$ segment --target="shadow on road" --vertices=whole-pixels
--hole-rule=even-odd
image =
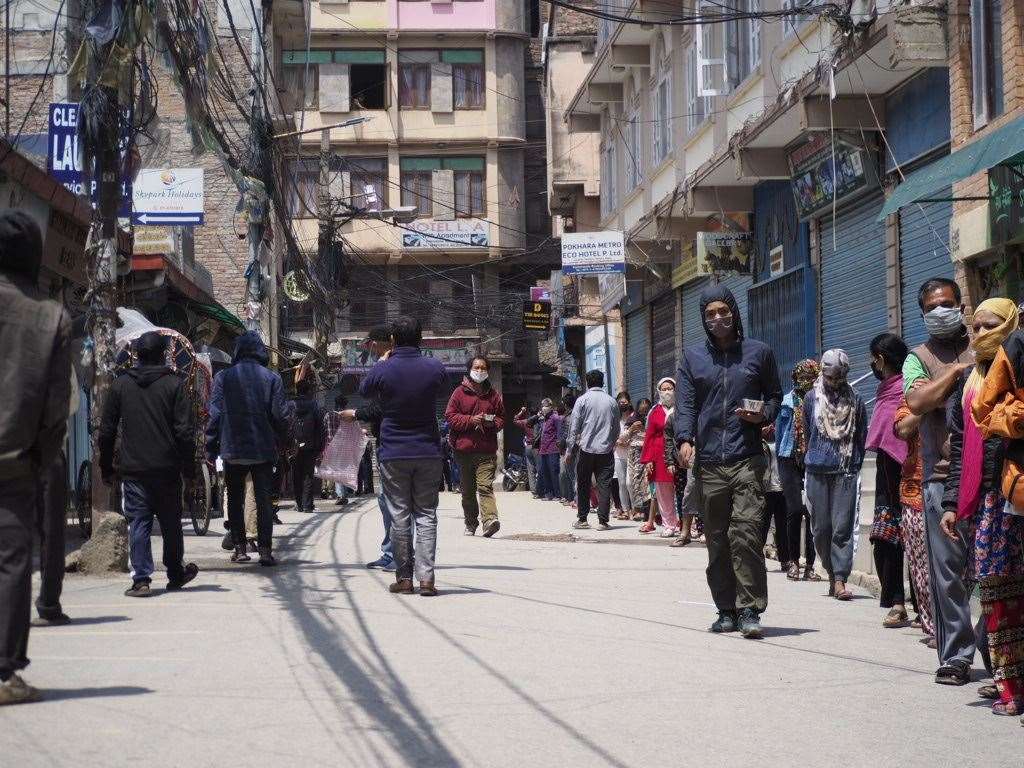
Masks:
[[[112,615],[110,616],[104,616],[77,618],[73,618],[70,626],[77,627],[92,625],[105,624],[128,621],[132,620],[128,616]],[[51,627],[37,627],[33,626],[32,632],[43,630],[51,629]],[[59,634],[60,627],[52,627]]]
[[[134,686],[110,686],[106,687],[96,687],[72,689],[46,688],[43,692],[43,702],[63,701],[81,699],[130,696],[153,693],[152,689]]]

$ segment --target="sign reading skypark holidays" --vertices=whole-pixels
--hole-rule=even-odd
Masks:
[[[416,219],[403,231],[402,248],[422,248],[443,249],[489,247],[489,222],[475,218],[458,218],[450,221],[441,221],[430,219]]]
[[[623,233],[616,231],[601,231],[603,232],[566,233],[561,236],[562,274],[625,273],[625,254]]]
[[[550,327],[552,310],[550,301],[525,301],[523,304],[523,326],[524,330],[534,330],[547,331]]]
[[[141,169],[136,178],[133,189],[133,223],[144,225],[198,225],[204,223],[204,177],[202,168],[174,168],[170,169]]]

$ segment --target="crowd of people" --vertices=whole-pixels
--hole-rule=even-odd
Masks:
[[[869,536],[886,628],[917,626],[938,656],[937,684],[966,685],[977,654],[994,681],[978,689],[997,715],[1024,714],[1024,338],[1015,301],[993,297],[976,306],[968,329],[959,287],[948,278],[925,281],[918,296],[929,339],[911,350],[897,335],[882,332],[870,342],[871,368],[879,383],[870,403],[851,386],[848,351],[833,348],[793,366],[791,387],[784,395],[773,350],[745,334],[736,298],[721,284],[704,289],[699,306],[707,340],[685,347],[677,375],[658,380],[651,399],[607,394],[602,371],[586,373],[587,391],[518,410],[512,421],[522,429],[532,495],[574,509],[573,529],[609,529],[612,519],[637,523],[641,535],[658,534],[679,548],[703,536],[708,552],[706,578],[718,614],[709,630],[759,639],[769,596],[765,551],[772,528],[779,565],[791,581],[828,581],[828,597],[848,602],[858,536],[862,472],[867,454],[874,454],[874,509]],[[314,474],[335,483],[339,502],[372,486],[375,474],[383,534],[379,556],[366,566],[395,572],[391,593],[434,596],[439,491],[459,478],[465,536],[493,537],[502,528],[494,490],[505,409],[485,356],[473,356],[446,406],[443,430],[434,414],[447,377],[442,363],[421,353],[422,329],[416,318],[400,317],[365,340],[376,363],[361,381],[359,409],[340,396],[326,414],[317,404],[309,382],[299,381],[296,398],[288,401],[281,377],[269,368],[267,349],[255,331],[239,337],[231,366],[215,376],[205,431],[206,459],[222,462],[227,490],[227,543],[233,563],[247,563],[254,538],[260,566],[273,566],[274,491],[287,472],[280,461],[285,447],[298,512],[314,511]],[[46,532],[47,478],[59,464],[70,394],[68,322],[64,311],[32,286],[42,246],[38,229],[25,214],[4,211],[0,216],[0,339],[16,360],[0,368],[11,405],[0,418],[0,673],[0,705],[34,700],[39,694],[16,673],[27,664],[33,528]],[[105,482],[118,481],[130,538],[131,597],[147,597],[155,570],[150,543],[154,518],[161,524],[168,590],[183,589],[200,571],[184,558],[179,499],[195,468],[196,423],[181,379],[166,366],[166,337],[147,332],[135,344],[136,365],[114,380],[102,412],[98,463]],[[66,624],[51,558],[44,557],[38,622]],[[980,590],[981,620],[973,622],[970,601],[976,585]]]

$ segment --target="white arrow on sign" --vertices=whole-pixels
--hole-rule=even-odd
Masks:
[[[136,215],[137,221],[142,224],[153,223],[163,224],[174,223],[199,223],[201,218],[201,214],[178,215],[178,216],[173,215],[159,214],[141,213]]]

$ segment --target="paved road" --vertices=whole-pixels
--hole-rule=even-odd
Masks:
[[[133,601],[122,596],[124,579],[68,578],[65,607],[78,621],[71,627],[33,631],[27,679],[49,691],[46,703],[0,711],[0,766],[217,766],[255,764],[282,766],[787,766],[1020,766],[1022,729],[1016,719],[995,717],[974,698],[974,688],[950,689],[933,684],[934,656],[910,630],[882,630],[881,611],[867,595],[845,605],[823,598],[823,585],[789,582],[779,572],[771,573],[767,638],[760,642],[710,635],[704,630],[713,617],[703,573],[707,554],[701,545],[677,551],[638,537],[633,526],[578,541],[464,538],[456,496],[443,494],[439,552],[441,597],[387,595],[388,576],[362,567],[374,554],[381,527],[376,507],[365,500],[342,514],[282,514],[288,524],[274,529],[286,564],[274,571],[228,564],[213,536],[185,542],[205,570],[188,591]],[[567,533],[570,518],[562,506],[536,502],[521,494],[499,496],[505,536]]]

